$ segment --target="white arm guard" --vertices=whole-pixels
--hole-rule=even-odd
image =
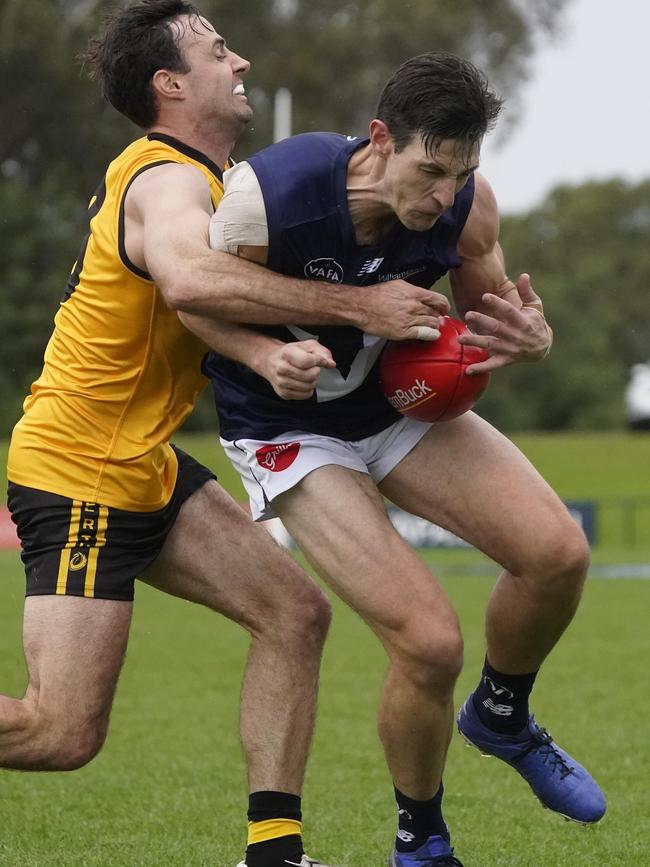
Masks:
[[[241,162],[224,173],[224,195],[211,219],[209,233],[211,249],[237,254],[239,245],[268,247],[268,226],[263,196],[256,174],[247,162]]]

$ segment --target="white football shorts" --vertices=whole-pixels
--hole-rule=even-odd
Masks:
[[[431,427],[431,424],[404,417],[379,433],[357,441],[350,441],[299,431],[288,432],[269,440],[239,439],[235,441],[221,440],[221,444],[242,479],[249,498],[252,517],[257,521],[276,517],[272,503],[277,496],[293,487],[311,472],[319,467],[333,464],[369,474],[376,483],[380,483],[417,444]]]

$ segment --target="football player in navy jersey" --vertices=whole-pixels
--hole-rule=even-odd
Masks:
[[[295,313],[286,327],[248,329],[194,316],[184,320],[215,349],[205,367],[216,392],[222,442],[245,483],[256,520],[278,515],[318,573],[369,624],[385,648],[390,663],[379,710],[379,731],[395,790],[399,819],[389,863],[393,867],[458,865],[442,810],[442,775],[452,727],[454,686],[462,665],[462,638],[455,610],[425,564],[393,528],[386,514],[384,498],[461,536],[503,567],[486,609],[487,652],[480,682],[457,716],[461,733],[484,753],[495,755],[519,770],[543,805],[583,824],[598,821],[606,810],[604,796],[588,772],[561,749],[531,716],[528,703],[537,672],[575,614],[587,571],[589,552],[584,535],[554,492],[513,444],[474,412],[436,426],[399,416],[381,395],[376,364],[385,340],[370,329],[314,325],[307,308],[298,325]],[[502,104],[474,65],[451,55],[432,53],[412,58],[399,68],[384,89],[366,139],[316,132],[281,141],[227,172],[225,196],[210,224],[212,245],[293,278],[329,280],[334,291],[352,285],[382,289],[399,279],[427,288],[448,272],[456,308],[474,331],[460,340],[486,349],[490,356],[472,371],[493,371],[513,362],[541,360],[549,352],[552,334],[527,274],[510,281],[498,241],[498,209],[489,183],[477,172],[483,137],[495,122]],[[439,315],[449,310],[445,296],[432,292]]]

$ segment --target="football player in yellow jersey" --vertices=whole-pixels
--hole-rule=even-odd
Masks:
[[[309,578],[221,488],[210,471],[169,445],[170,438],[187,416],[203,383],[199,364],[206,347],[180,324],[178,311],[256,323],[309,322],[352,325],[392,339],[428,334],[439,321],[427,291],[399,281],[369,291],[283,278],[208,247],[209,220],[222,193],[221,174],[237,137],[252,116],[242,80],[250,68],[193,6],[181,0],[144,0],[114,14],[103,34],[91,42],[86,58],[112,104],[146,132],[112,162],[90,205],[90,229],[68,283],[46,351],[44,369],[25,403],[25,414],[14,430],[9,455],[9,504],[19,532],[27,578],[23,637],[29,680],[23,699],[0,696],[0,767],[28,770],[71,770],[89,762],[105,741],[110,709],[127,642],[136,576],[167,593],[210,607],[242,625],[252,637],[242,691],[241,730],[250,784],[248,867],[316,866],[304,853],[301,836],[300,792],[312,733],[319,660],[330,617],[329,603]],[[303,375],[310,380],[314,367],[333,365],[328,351],[315,343]],[[289,377],[301,375],[287,347]],[[216,841],[215,864],[222,866]]]

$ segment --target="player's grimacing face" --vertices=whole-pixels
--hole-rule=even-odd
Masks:
[[[427,151],[420,137],[416,137],[402,151],[391,153],[386,166],[386,178],[391,207],[400,221],[408,228],[415,231],[424,231],[431,228],[444,210],[452,206],[456,195],[466,183],[472,171],[479,167],[480,145],[468,146],[451,139],[441,141],[433,153]]]
[[[250,63],[228,48],[225,41],[205,18],[185,17],[177,21],[182,28],[179,45],[191,70],[184,76],[189,95],[197,112],[213,114],[225,122],[232,119],[245,125],[252,118],[252,109],[246,97],[243,78],[250,69]]]

